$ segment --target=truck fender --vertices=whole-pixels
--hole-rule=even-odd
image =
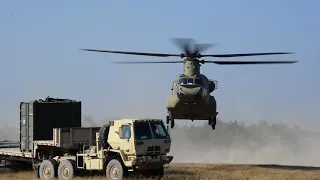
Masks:
[[[127,157],[122,150],[119,150],[111,149],[108,151],[116,153],[120,155],[122,161],[126,161],[127,159]]]

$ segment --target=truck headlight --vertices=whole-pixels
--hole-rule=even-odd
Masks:
[[[173,160],[173,156],[164,156],[160,158],[163,160],[161,161],[170,162]]]
[[[144,161],[144,159],[142,158],[138,158],[137,161],[139,163],[143,163]]]

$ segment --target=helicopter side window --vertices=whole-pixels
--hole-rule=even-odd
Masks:
[[[178,82],[179,86],[181,84],[187,84],[187,78],[180,78]]]

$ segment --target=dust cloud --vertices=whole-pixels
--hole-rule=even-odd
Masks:
[[[174,129],[170,129],[170,133],[172,137],[172,144],[170,154],[174,156],[174,162],[178,163],[228,163],[251,164],[273,164],[290,165],[313,166],[320,166],[320,158],[319,154],[320,146],[320,133],[300,128],[298,125],[292,126],[284,124],[272,124],[261,121],[260,123],[250,125],[237,122],[226,122],[218,121],[217,126],[214,132],[209,125],[189,127],[176,125]],[[0,128],[0,140],[10,140],[19,141],[19,127],[8,127],[7,125]],[[100,126],[107,123],[107,119],[100,123],[94,122],[91,117],[84,117],[83,122],[83,126]]]
[[[247,125],[236,122],[223,122],[219,121],[214,132],[209,125],[205,124],[201,127],[179,127],[171,130],[172,142],[172,146],[170,154],[174,156],[174,162],[187,163],[219,163],[254,164],[274,164],[289,165],[316,166],[320,166],[320,157],[318,153],[320,148],[320,133],[313,132],[301,129],[298,125],[292,126],[281,124],[269,124],[262,121],[257,124]]]
[[[11,127],[6,124],[1,127],[0,128],[0,141],[6,141],[4,140],[13,141],[19,141],[20,137],[20,135],[19,128],[15,127]]]

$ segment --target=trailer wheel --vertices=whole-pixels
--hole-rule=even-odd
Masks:
[[[110,127],[109,124],[106,124],[100,128],[99,133],[99,145],[105,149],[106,149],[110,146],[108,142],[108,136]]]
[[[106,176],[108,180],[122,180],[124,175],[124,170],[122,164],[116,159],[114,159],[108,162],[110,163],[107,164],[106,171]]]
[[[40,179],[47,180],[53,180],[57,175],[57,167],[58,165],[56,161],[52,159],[47,159],[49,160],[45,160],[40,164],[39,173]]]
[[[59,164],[58,171],[58,177],[59,179],[68,180],[73,178],[74,174],[74,161],[72,160],[64,160]]]

